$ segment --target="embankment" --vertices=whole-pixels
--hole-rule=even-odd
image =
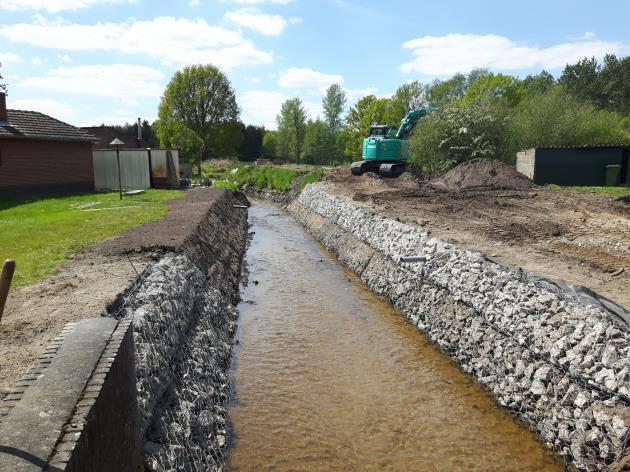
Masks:
[[[0,469],[20,471],[54,470],[59,471],[133,471],[144,461],[145,470],[216,470],[221,468],[226,444],[227,414],[224,406],[228,393],[227,375],[236,325],[240,273],[247,237],[246,201],[223,189],[190,190],[185,200],[174,202],[168,215],[164,219],[135,229],[97,246],[94,250],[105,258],[147,253],[153,260],[138,275],[134,282],[106,309],[104,316],[69,325],[0,404]]]
[[[387,298],[413,324],[453,357],[463,370],[475,376],[495,397],[498,403],[512,411],[516,417],[538,433],[544,442],[579,470],[605,470],[627,455],[630,426],[630,331],[627,324],[602,306],[563,290],[546,280],[488,259],[483,254],[463,249],[431,236],[417,228],[377,215],[325,192],[318,185],[309,185],[289,207],[289,212],[374,291]],[[401,264],[400,256],[427,255],[426,263]]]

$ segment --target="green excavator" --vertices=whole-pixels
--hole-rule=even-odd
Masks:
[[[373,172],[385,177],[399,177],[405,170],[408,157],[408,141],[417,122],[431,111],[427,106],[408,112],[402,120],[399,128],[382,125],[371,126],[369,135],[363,142],[363,149],[362,160],[353,162],[351,166],[352,175],[361,175],[367,172]]]

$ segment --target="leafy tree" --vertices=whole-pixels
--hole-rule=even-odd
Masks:
[[[331,153],[334,146],[335,136],[330,129],[329,124],[319,120],[313,121],[311,120],[307,123],[304,144],[304,162],[312,164],[324,164],[331,161],[333,157]]]
[[[515,153],[520,150],[540,146],[566,146],[592,144],[623,143],[630,140],[630,123],[618,114],[610,111],[598,109],[593,105],[577,98],[568,93],[560,86],[552,89],[547,92],[526,97],[514,111],[509,128],[509,134],[511,153]]]
[[[462,162],[475,158],[490,158],[509,159],[509,153],[505,151],[509,148],[506,130],[509,110],[508,103],[490,92],[471,100],[452,100],[418,123],[411,138],[410,147],[410,156],[412,164],[418,172],[428,177],[438,174]]]
[[[204,142],[196,133],[181,122],[173,121],[164,121],[158,120],[155,124],[158,136],[162,146],[177,148],[181,158],[188,160],[194,165],[198,167],[199,176],[201,177],[202,170],[201,169],[202,155],[204,147]]]
[[[322,101],[325,119],[331,133],[339,133],[343,123],[341,117],[347,101],[346,93],[339,84],[333,84],[326,90],[326,94]]]
[[[455,74],[452,78],[444,81],[440,80],[435,80],[427,89],[427,98],[431,106],[435,108],[438,108],[449,101],[463,96],[466,90],[467,84],[467,78],[462,74]]]
[[[613,55],[606,55],[604,59],[604,64],[600,72],[600,85],[602,89],[603,101],[599,104],[608,109],[628,114],[630,114],[630,56],[620,59]]]
[[[522,85],[524,90],[526,94],[538,94],[546,92],[552,88],[556,83],[556,81],[552,74],[543,69],[539,74],[535,75],[529,75],[525,77],[522,81]]]
[[[234,130],[239,116],[239,111],[234,91],[227,76],[216,67],[209,64],[188,66],[180,71],[176,72],[167,86],[161,101],[158,112],[159,120],[165,122],[173,121],[184,125],[198,135],[204,142],[203,158],[207,158],[224,156],[234,152],[242,140],[242,135]]]
[[[249,125],[242,127],[244,138],[239,150],[239,159],[243,161],[253,161],[259,158],[262,154],[263,140],[265,133],[264,127]]]
[[[287,100],[282,104],[280,112],[276,119],[278,124],[278,128],[280,132],[279,137],[281,152],[286,152],[287,158],[291,149],[293,151],[293,155],[299,164],[303,147],[306,128],[306,111],[300,99],[296,97]]]
[[[398,124],[408,112],[427,104],[426,91],[426,87],[418,81],[412,81],[401,86],[397,89],[391,98],[388,109],[384,118],[387,123]]]
[[[266,131],[263,138],[262,149],[262,153],[263,157],[267,158],[272,159],[279,157],[278,150],[278,131]]]
[[[589,59],[585,58],[579,61],[575,64],[567,64],[560,77],[559,82],[570,94],[584,101],[590,101],[597,104],[602,102],[600,85],[598,79],[600,68],[596,59],[593,57]]]
[[[505,99],[510,106],[516,105],[521,99],[524,93],[524,89],[519,79],[509,75],[488,73],[469,84],[462,99],[470,101],[475,101],[484,96],[490,95],[495,97]]]

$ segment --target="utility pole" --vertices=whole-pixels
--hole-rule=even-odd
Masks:
[[[119,191],[119,197],[121,201],[122,199],[122,188],[121,169],[120,165],[119,148],[120,145],[124,145],[125,143],[120,140],[121,139],[116,138],[109,144],[115,146],[116,150],[117,169],[118,173]]]

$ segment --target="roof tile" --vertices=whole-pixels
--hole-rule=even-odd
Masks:
[[[83,130],[36,111],[7,110],[8,122],[0,123],[0,139],[7,138],[24,138],[50,140],[73,141],[92,141],[96,138]]]

